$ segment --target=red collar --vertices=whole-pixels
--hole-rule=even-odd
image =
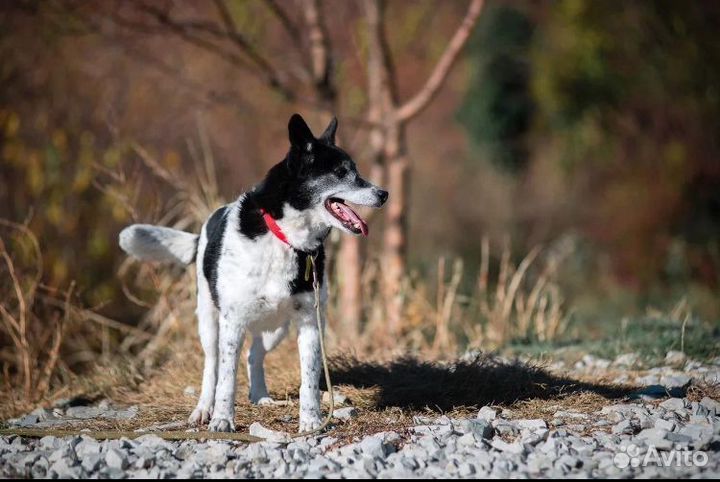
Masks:
[[[291,246],[287,239],[285,234],[272,216],[262,208],[260,210],[263,216],[266,225],[271,232],[281,241],[289,246]]]

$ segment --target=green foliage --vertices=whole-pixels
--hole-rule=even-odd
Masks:
[[[622,137],[637,134],[628,130],[628,117],[643,117],[644,129],[652,129],[654,124],[666,119],[702,119],[717,126],[719,119],[718,86],[720,82],[720,48],[716,40],[715,31],[720,12],[717,7],[697,3],[687,4],[669,1],[612,3],[583,0],[567,0],[555,3],[548,20],[542,24],[532,51],[533,78],[532,88],[540,122],[566,138],[565,147],[580,147],[572,153],[572,164],[607,159],[607,150],[596,150],[600,145],[610,143],[623,150]]]
[[[598,109],[613,109],[617,105],[625,78],[607,62],[616,38],[595,16],[594,9],[610,10],[609,5],[605,7],[597,3],[578,1],[558,2],[533,49],[533,93],[542,112],[555,128],[570,127]]]
[[[587,210],[588,233],[601,248],[613,251],[613,262],[620,277],[646,287],[661,280],[673,242],[693,240],[685,246],[691,277],[701,276],[719,282],[715,240],[720,236],[720,170],[716,169],[720,148],[716,138],[720,128],[720,103],[717,96],[720,83],[720,47],[716,32],[720,9],[716,3],[684,3],[668,1],[636,2],[602,2],[583,0],[566,0],[554,3],[547,19],[538,28],[532,50],[532,93],[537,107],[535,137],[547,141],[548,151],[566,170],[569,181],[583,178],[587,189],[581,195]]]
[[[484,14],[468,47],[472,71],[469,86],[458,116],[476,147],[501,169],[516,172],[526,164],[528,154],[525,145],[525,137],[530,127],[533,105],[529,90],[530,73],[527,56],[532,38],[532,26],[528,18],[520,11],[508,6],[493,6]]]
[[[544,354],[560,355],[564,353],[569,358],[587,353],[603,358],[611,360],[624,353],[637,353],[646,362],[652,364],[662,363],[667,352],[672,350],[680,351],[684,341],[684,351],[690,358],[700,360],[709,360],[720,355],[720,328],[694,318],[689,320],[684,329],[681,321],[666,317],[648,316],[641,316],[620,320],[608,320],[600,336],[592,338],[584,334],[581,338],[560,343],[548,343],[514,344],[507,347],[507,352],[515,355],[522,354],[533,356],[540,356]]]

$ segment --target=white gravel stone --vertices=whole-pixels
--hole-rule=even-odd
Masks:
[[[496,449],[500,451],[518,455],[525,453],[526,450],[523,444],[516,442],[510,443],[506,442],[501,439],[496,438],[491,442],[491,446]]]
[[[612,427],[612,433],[617,434],[630,434],[634,431],[632,423],[630,419],[626,419],[621,421]]]
[[[662,419],[657,419],[656,421],[655,419],[654,427],[660,429],[670,432],[671,431],[675,428],[675,423],[671,421]]]
[[[704,397],[699,403],[707,409],[708,409],[710,415],[720,415],[720,402],[719,402],[708,397]]]
[[[660,384],[668,388],[679,387],[683,387],[690,383],[691,377],[687,375],[678,373],[680,374],[674,374],[664,375],[660,377]]]
[[[75,447],[75,451],[78,457],[82,458],[89,455],[98,455],[101,451],[101,446],[98,441],[88,437],[84,437]]]
[[[487,478],[491,477],[532,478],[556,477],[561,478],[710,477],[720,472],[720,462],[711,448],[720,441],[719,401],[707,397],[697,403],[684,399],[683,390],[673,391],[676,397],[667,399],[666,386],[647,398],[662,400],[645,402],[640,393],[631,403],[623,401],[589,414],[564,411],[560,407],[550,407],[554,417],[552,429],[541,419],[510,420],[511,410],[506,410],[500,417],[492,407],[481,407],[476,418],[468,420],[423,416],[414,417],[416,426],[400,433],[389,431],[363,437],[349,444],[328,450],[339,442],[333,430],[324,435],[280,442],[245,443],[224,441],[165,441],[150,433],[133,440],[97,441],[88,437],[25,439],[17,437],[0,437],[0,477],[171,478],[188,477],[217,478],[337,478],[341,477],[382,478]],[[645,466],[620,468],[616,463],[616,456],[632,443],[641,457],[655,450],[666,456],[673,449],[703,450],[710,455],[706,467],[667,467]],[[117,408],[108,402],[94,407],[60,407],[57,414],[39,410],[20,418],[40,424],[53,421],[52,417],[65,417],[65,409],[72,415],[86,416],[94,410],[98,419],[125,413],[129,409]],[[685,377],[697,381],[718,369],[703,363],[687,362]],[[668,381],[679,374],[676,368],[648,369],[640,375]],[[586,358],[582,368],[602,369],[604,363],[594,358]],[[343,430],[340,423],[335,430]]]
[[[113,469],[117,469],[124,470],[128,465],[127,455],[119,450],[115,449],[110,449],[105,455],[105,462],[109,468]]]
[[[60,439],[54,436],[45,436],[40,439],[39,442],[40,447],[44,449],[50,450],[59,448],[64,442]],[[1,450],[1,444],[0,447]]]
[[[253,422],[250,426],[248,430],[250,435],[254,436],[259,437],[268,441],[277,442],[290,442],[291,438],[290,434],[283,432],[276,431],[265,427],[258,422]]]
[[[349,420],[358,416],[358,410],[353,407],[345,407],[334,410],[333,417],[342,420]]]
[[[490,421],[495,420],[497,416],[497,411],[488,406],[483,406],[479,411],[477,417],[479,419]]]
[[[678,351],[668,351],[665,357],[665,363],[669,365],[681,365],[685,363],[687,359],[687,357],[684,352]]]
[[[635,353],[625,353],[627,354],[622,354],[616,357],[614,361],[613,360],[613,365],[624,367],[633,367],[639,363],[639,356]]]
[[[381,458],[385,456],[385,449],[383,441],[380,437],[374,436],[367,436],[359,443],[359,447],[363,455],[373,458]]]
[[[62,458],[52,463],[49,469],[50,473],[55,475],[56,478],[64,479],[75,478],[79,478],[81,474],[81,468],[72,464],[67,458]]]
[[[648,444],[652,445],[659,450],[668,450],[673,447],[673,443],[667,439],[668,431],[656,428],[642,430],[637,436],[637,439],[644,440]]]
[[[81,467],[87,472],[92,472],[98,469],[103,459],[99,454],[87,454],[81,458]]]
[[[667,400],[660,403],[660,406],[667,410],[676,411],[681,410],[685,408],[685,404],[683,398],[671,398]]]
[[[494,430],[497,434],[504,435],[513,435],[519,433],[519,429],[515,425],[515,424],[509,421],[503,420],[496,420],[492,422],[492,426]]]
[[[103,412],[103,409],[96,407],[80,406],[75,407],[70,407],[65,411],[66,416],[70,418],[81,419],[86,419],[99,418],[101,413]]]
[[[547,424],[544,420],[540,419],[527,419],[525,420],[515,420],[515,422],[520,428],[525,429],[532,431],[543,429],[547,429]]]
[[[346,404],[348,401],[348,397],[334,389],[333,394],[334,405],[337,406],[335,407]],[[322,399],[323,403],[329,404],[330,399],[329,392],[325,391],[322,394]]]

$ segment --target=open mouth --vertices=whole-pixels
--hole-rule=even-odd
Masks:
[[[368,227],[366,222],[353,210],[345,204],[344,200],[332,197],[325,200],[325,207],[335,218],[339,220],[346,229],[356,234],[368,235]]]

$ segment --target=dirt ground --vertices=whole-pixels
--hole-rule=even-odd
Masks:
[[[592,413],[605,406],[627,398],[638,387],[611,383],[621,370],[604,372],[601,377],[551,370],[546,366],[483,355],[451,362],[429,361],[412,357],[380,358],[369,356],[361,360],[354,355],[335,353],[330,359],[331,373],[336,391],[348,398],[346,404],[358,408],[358,416],[335,424],[332,435],[342,443],[361,436],[386,430],[402,432],[413,425],[413,417],[443,414],[456,418],[472,417],[480,407],[488,405],[503,410],[512,418],[540,418],[550,422],[557,411]],[[61,398],[83,397],[91,401],[106,398],[120,406],[138,405],[140,415],[128,421],[93,421],[90,428],[131,430],[184,422],[194,407],[200,388],[202,364],[201,350],[195,343],[190,342],[167,351],[168,357],[160,367],[148,371],[143,375],[131,365],[120,362],[99,368],[92,376],[76,380],[75,384],[55,392],[46,400],[36,405],[47,406]],[[245,432],[254,421],[266,427],[292,433],[297,431],[299,369],[296,345],[285,343],[265,359],[268,387],[273,398],[284,403],[276,406],[257,406],[250,404],[247,398],[248,386],[244,368],[240,370],[236,414],[236,428]],[[2,404],[2,419],[28,412],[28,404],[13,403],[6,392]],[[698,398],[708,391],[696,387]]]

